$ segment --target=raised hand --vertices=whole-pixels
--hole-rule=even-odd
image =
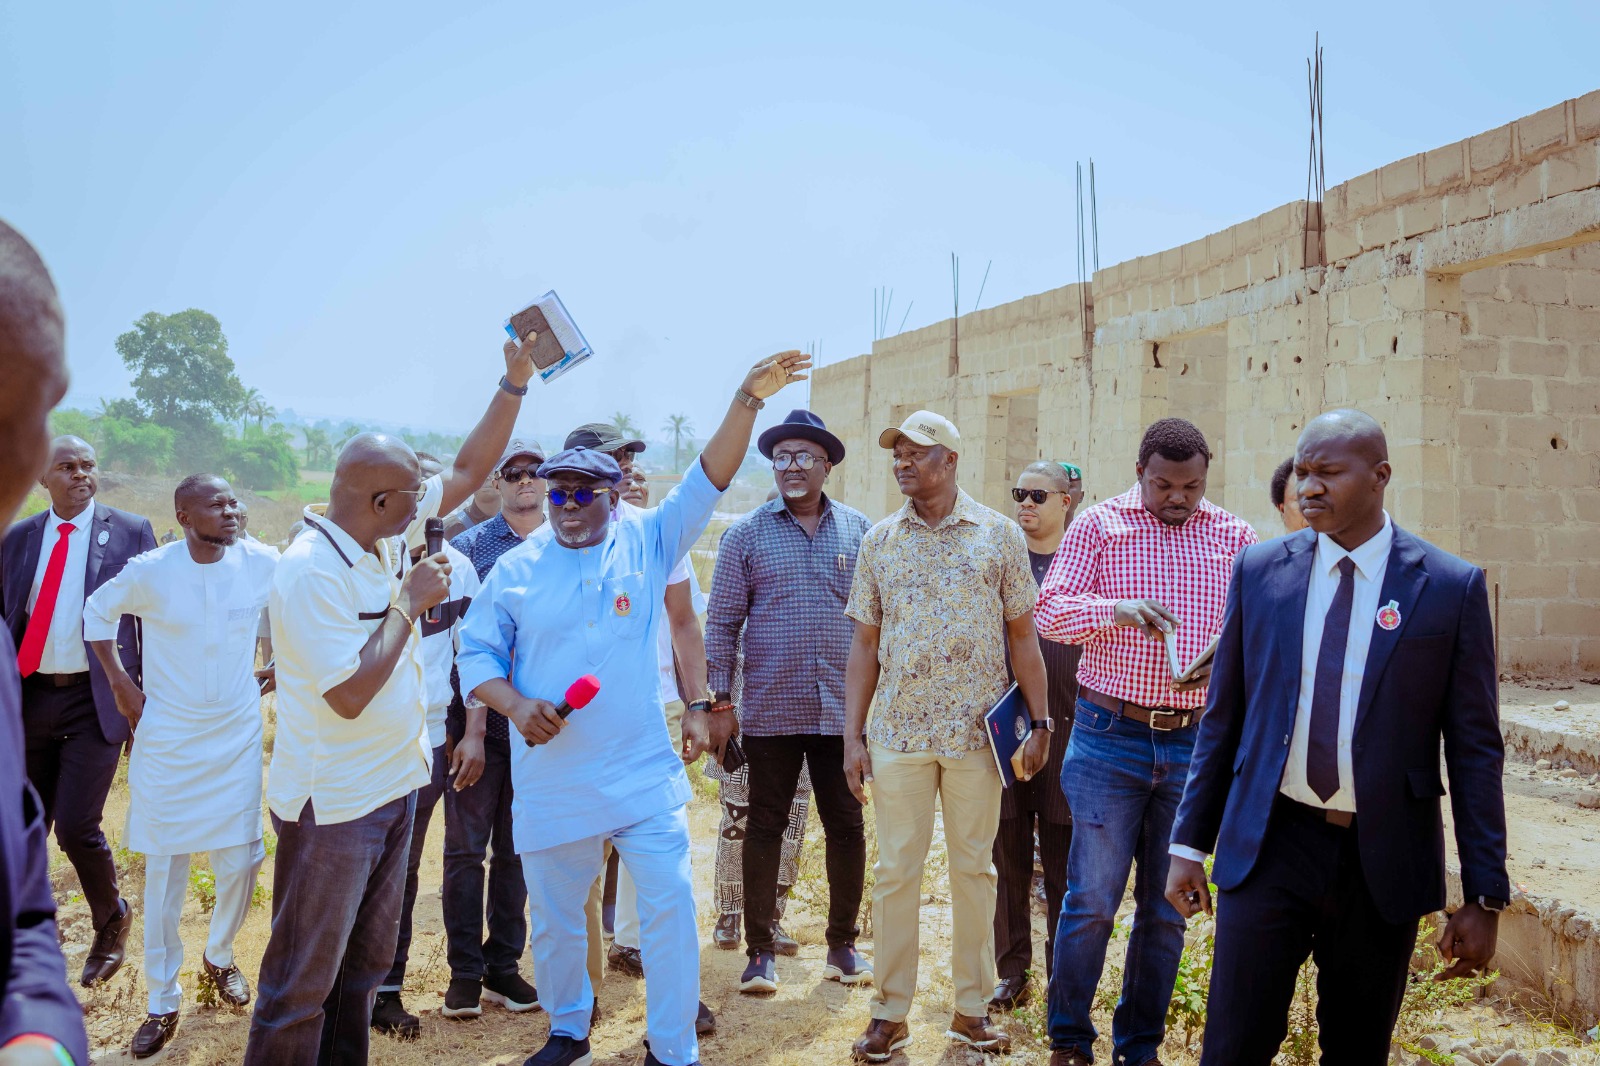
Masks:
[[[519,345],[516,341],[508,339],[503,346],[507,379],[512,386],[519,388],[527,386],[536,372],[532,355],[535,344],[539,336],[538,332],[530,332]]]
[[[742,385],[744,391],[757,399],[765,399],[775,394],[788,384],[806,379],[809,375],[803,372],[811,367],[811,357],[797,350],[791,350],[780,353],[757,362],[748,373]]]

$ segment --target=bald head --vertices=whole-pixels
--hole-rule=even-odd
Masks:
[[[6,384],[0,391],[0,528],[9,523],[29,489],[45,467],[48,434],[45,418],[65,392],[67,380],[64,358],[64,320],[53,282],[41,258],[27,240],[0,220],[0,377]]]
[[[1380,424],[1366,413],[1353,409],[1338,409],[1318,416],[1310,421],[1301,434],[1299,447],[1308,441],[1320,443],[1336,441],[1344,443],[1374,464],[1388,461],[1386,436]]]
[[[368,548],[380,538],[399,535],[405,531],[415,513],[422,483],[422,475],[416,454],[403,439],[387,434],[371,432],[360,434],[350,440],[339,455],[330,487],[330,500],[327,517]]]

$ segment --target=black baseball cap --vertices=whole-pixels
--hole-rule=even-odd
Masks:
[[[565,439],[563,447],[569,449],[581,447],[603,452],[612,452],[624,448],[631,452],[638,453],[646,449],[645,443],[641,440],[624,435],[618,427],[613,424],[596,422],[583,425],[570,432]]]

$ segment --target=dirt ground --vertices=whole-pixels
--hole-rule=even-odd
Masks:
[[[741,996],[736,989],[744,954],[714,949],[710,942],[713,856],[718,811],[714,785],[693,768],[691,818],[702,943],[702,996],[718,1016],[718,1031],[701,1044],[706,1065],[804,1066],[848,1062],[850,1045],[866,1025],[871,992],[821,980],[826,899],[820,828],[813,818],[796,893],[786,925],[802,946],[799,958],[779,960],[780,992],[765,998]],[[542,1011],[516,1016],[486,1005],[482,1019],[456,1023],[438,1014],[448,976],[439,895],[442,864],[442,822],[436,817],[423,864],[404,1002],[422,1018],[422,1039],[411,1044],[375,1036],[372,1061],[399,1066],[433,1066],[437,1063],[516,1064],[543,1045],[548,1026]],[[937,842],[927,867],[918,994],[910,1019],[914,1043],[893,1060],[899,1066],[1047,1062],[1042,979],[1034,1003],[1003,1020],[1016,1045],[1009,1055],[989,1057],[952,1045],[943,1035],[954,1003],[948,968],[950,915],[941,844]],[[96,1063],[131,1063],[126,1048],[145,1013],[142,955],[142,858],[119,848],[116,856],[135,915],[127,965],[106,987],[80,991]],[[209,921],[192,888],[183,916],[185,1006],[179,1034],[158,1061],[196,1066],[239,1062],[247,1036],[250,1012],[196,1005],[194,978]],[[1492,997],[1407,1015],[1399,1038],[1412,1046],[1427,1033],[1494,1041],[1514,1037],[1522,1048],[1575,1044],[1574,1035],[1551,1025],[1547,1017]],[[1524,855],[1560,856],[1540,872],[1579,881],[1594,870],[1571,863],[1549,835],[1565,829],[1553,818],[1592,814],[1525,793],[1530,767],[1508,766],[1514,849]],[[635,1066],[643,1061],[644,983],[611,973],[599,993],[603,1017],[592,1037],[599,1066]],[[70,865],[56,852],[52,864],[69,972],[77,974],[93,932]],[[262,904],[253,908],[236,944],[239,963],[252,983],[269,933],[270,854],[260,877]],[[1108,1032],[1123,939],[1113,940],[1096,1020]],[[117,849],[128,802],[124,769],[110,797],[104,826]],[[1161,1055],[1167,1066],[1193,1066],[1198,1057],[1198,1033],[1190,1049],[1174,1031]],[[1044,932],[1043,902],[1035,902],[1035,958],[1042,959]],[[1109,1062],[1109,1041],[1102,1038],[1096,1057]],[[1395,1061],[1426,1061],[1409,1051]],[[538,981],[525,957],[523,974]]]

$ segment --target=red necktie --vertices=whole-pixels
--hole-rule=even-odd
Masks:
[[[29,618],[18,655],[18,667],[22,677],[28,677],[38,669],[50,627],[62,579],[69,547],[68,537],[76,527],[64,522],[58,526],[58,539],[52,549],[34,608]]]

